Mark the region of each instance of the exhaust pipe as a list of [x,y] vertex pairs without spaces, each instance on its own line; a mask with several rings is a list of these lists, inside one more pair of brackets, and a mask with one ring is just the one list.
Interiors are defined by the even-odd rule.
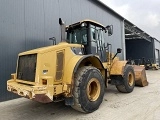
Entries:
[[59,22],[61,29],[61,42],[65,42],[66,41],[65,36],[65,25],[64,21],[60,18],[59,17]]

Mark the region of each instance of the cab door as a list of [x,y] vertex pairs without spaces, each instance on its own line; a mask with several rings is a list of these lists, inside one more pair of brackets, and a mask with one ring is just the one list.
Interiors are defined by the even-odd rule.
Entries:
[[107,60],[106,51],[105,46],[104,35],[103,37],[104,33],[104,30],[103,32],[102,28],[92,25],[91,24],[90,31],[91,41],[90,39],[91,50],[92,54],[98,55],[100,59],[102,62],[106,62]]

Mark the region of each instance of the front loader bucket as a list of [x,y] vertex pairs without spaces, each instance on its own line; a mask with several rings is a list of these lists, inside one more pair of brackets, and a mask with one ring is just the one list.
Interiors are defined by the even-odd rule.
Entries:
[[141,66],[133,65],[134,70],[135,74],[135,84],[136,86],[140,86],[143,87],[148,85],[147,77],[146,76],[145,67]]

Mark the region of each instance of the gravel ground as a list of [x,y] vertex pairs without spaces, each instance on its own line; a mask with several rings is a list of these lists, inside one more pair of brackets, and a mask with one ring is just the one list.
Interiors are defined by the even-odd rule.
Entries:
[[98,120],[160,120],[160,70],[156,71],[151,70],[147,71],[147,78],[149,82],[149,86],[145,87],[135,87],[134,91],[133,92],[128,94],[120,93],[116,90],[115,86],[109,86],[106,90],[106,91],[103,102],[98,110],[92,113],[88,114],[81,113],[74,110],[70,107],[64,105],[64,102],[54,103],[44,104],[29,100],[25,98],[21,98],[4,102],[0,102],[0,120],[45,120]]

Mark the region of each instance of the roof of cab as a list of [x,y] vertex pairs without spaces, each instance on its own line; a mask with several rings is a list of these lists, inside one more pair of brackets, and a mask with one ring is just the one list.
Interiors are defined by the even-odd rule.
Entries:
[[101,24],[95,21],[88,19],[86,19],[79,22],[75,23],[74,23],[66,27],[69,28],[67,27],[72,27],[78,25],[79,25],[85,22],[88,22],[95,25],[103,28],[104,30],[105,28],[106,27]]

